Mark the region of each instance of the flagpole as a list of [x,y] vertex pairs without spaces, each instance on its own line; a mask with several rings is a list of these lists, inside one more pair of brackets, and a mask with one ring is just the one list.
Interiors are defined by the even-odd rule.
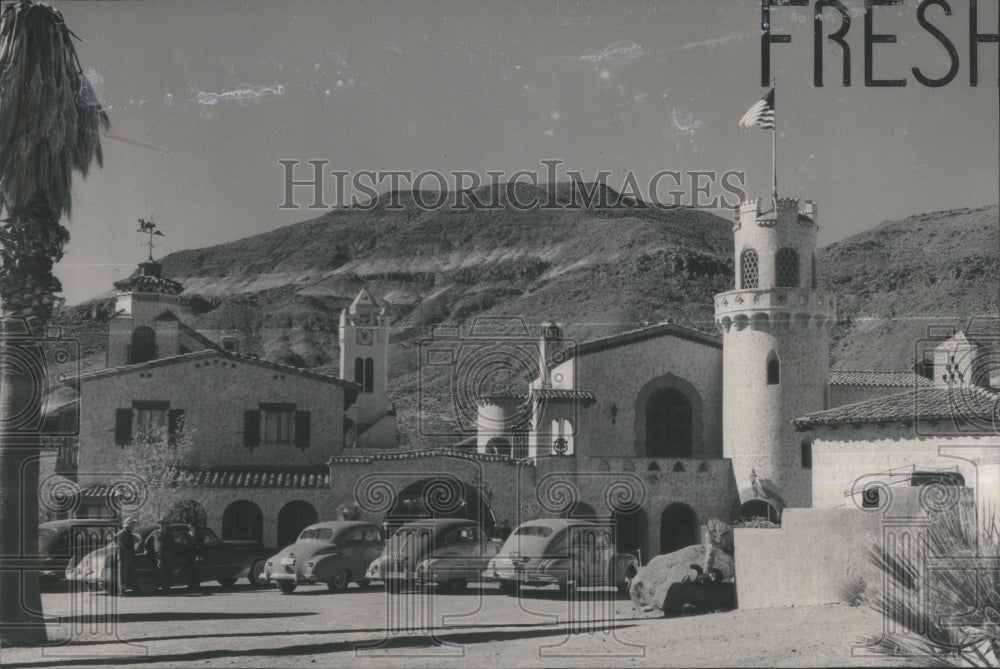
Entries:
[[774,110],[774,126],[772,129],[772,171],[773,175],[772,188],[772,196],[774,204],[774,210],[777,211],[777,182],[776,159],[776,136],[777,132],[776,127],[776,122],[777,118],[776,111],[776,92],[775,81],[772,77],[772,91],[775,99],[773,104]]

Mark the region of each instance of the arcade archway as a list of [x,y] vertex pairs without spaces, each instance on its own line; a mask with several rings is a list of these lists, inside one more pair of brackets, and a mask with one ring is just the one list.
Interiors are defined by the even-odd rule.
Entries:
[[493,510],[485,496],[477,487],[451,477],[438,477],[418,480],[408,485],[400,491],[393,506],[384,518],[390,533],[405,523],[428,518],[462,518],[477,521],[490,537],[496,534],[497,523]]
[[660,554],[669,553],[699,542],[696,514],[687,504],[675,503],[668,506],[661,515],[660,522]]

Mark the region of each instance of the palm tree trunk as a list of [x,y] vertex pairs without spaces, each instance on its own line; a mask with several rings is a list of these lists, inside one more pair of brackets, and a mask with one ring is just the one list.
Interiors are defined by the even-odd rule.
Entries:
[[53,260],[60,256],[66,232],[50,214],[43,198],[35,196],[24,210],[13,212],[5,234],[6,259],[0,290],[4,318],[0,323],[0,646],[37,646],[46,642],[37,570],[27,568],[38,553],[38,523],[39,519],[38,478],[44,402],[48,389],[46,363],[40,340],[52,311],[53,293],[62,288],[52,274]]
[[38,554],[38,466],[40,450],[39,424],[42,395],[37,380],[43,379],[44,369],[39,369],[36,343],[27,335],[23,320],[5,319],[0,324],[0,417],[6,419],[0,427],[0,646],[39,646],[46,641],[37,571],[24,570],[32,556]]

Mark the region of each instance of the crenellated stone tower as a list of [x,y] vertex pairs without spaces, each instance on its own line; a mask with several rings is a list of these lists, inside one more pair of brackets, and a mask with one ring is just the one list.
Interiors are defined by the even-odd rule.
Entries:
[[734,227],[735,290],[715,296],[715,322],[723,336],[723,453],[732,460],[743,516],[778,515],[784,507],[807,507],[811,505],[811,444],[792,428],[792,419],[825,408],[828,400],[829,333],[835,321],[835,297],[817,289],[815,255],[818,213],[812,201],[806,200],[800,209],[798,199],[779,199],[770,211],[763,211],[759,200],[749,200],[740,206]]
[[355,424],[347,431],[346,447],[371,448],[393,448],[397,446],[396,419],[395,412],[389,405],[387,390],[389,327],[389,319],[385,309],[377,302],[366,287],[362,287],[350,306],[342,311],[339,324],[340,354],[340,378],[356,383],[363,388],[355,403],[348,411],[348,419]]

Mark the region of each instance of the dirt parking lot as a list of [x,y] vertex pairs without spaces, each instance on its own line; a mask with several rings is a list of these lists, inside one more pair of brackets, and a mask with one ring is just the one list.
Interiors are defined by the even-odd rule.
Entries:
[[228,589],[209,587],[204,595],[187,595],[180,589],[168,596],[112,598],[100,593],[47,592],[43,597],[46,616],[51,618],[49,635],[55,645],[42,649],[4,649],[0,663],[6,668],[81,666],[219,667],[384,666],[397,667],[466,666],[565,666],[588,667],[680,666],[798,666],[887,665],[883,659],[858,656],[857,640],[882,629],[880,617],[868,608],[841,606],[738,611],[671,619],[633,610],[631,600],[587,590],[570,605],[554,590],[525,589],[519,599],[500,594],[496,586],[471,587],[462,594],[405,593],[389,596],[379,585],[363,590],[353,585],[345,592],[332,594],[324,587],[303,587],[290,595],[243,585]]

